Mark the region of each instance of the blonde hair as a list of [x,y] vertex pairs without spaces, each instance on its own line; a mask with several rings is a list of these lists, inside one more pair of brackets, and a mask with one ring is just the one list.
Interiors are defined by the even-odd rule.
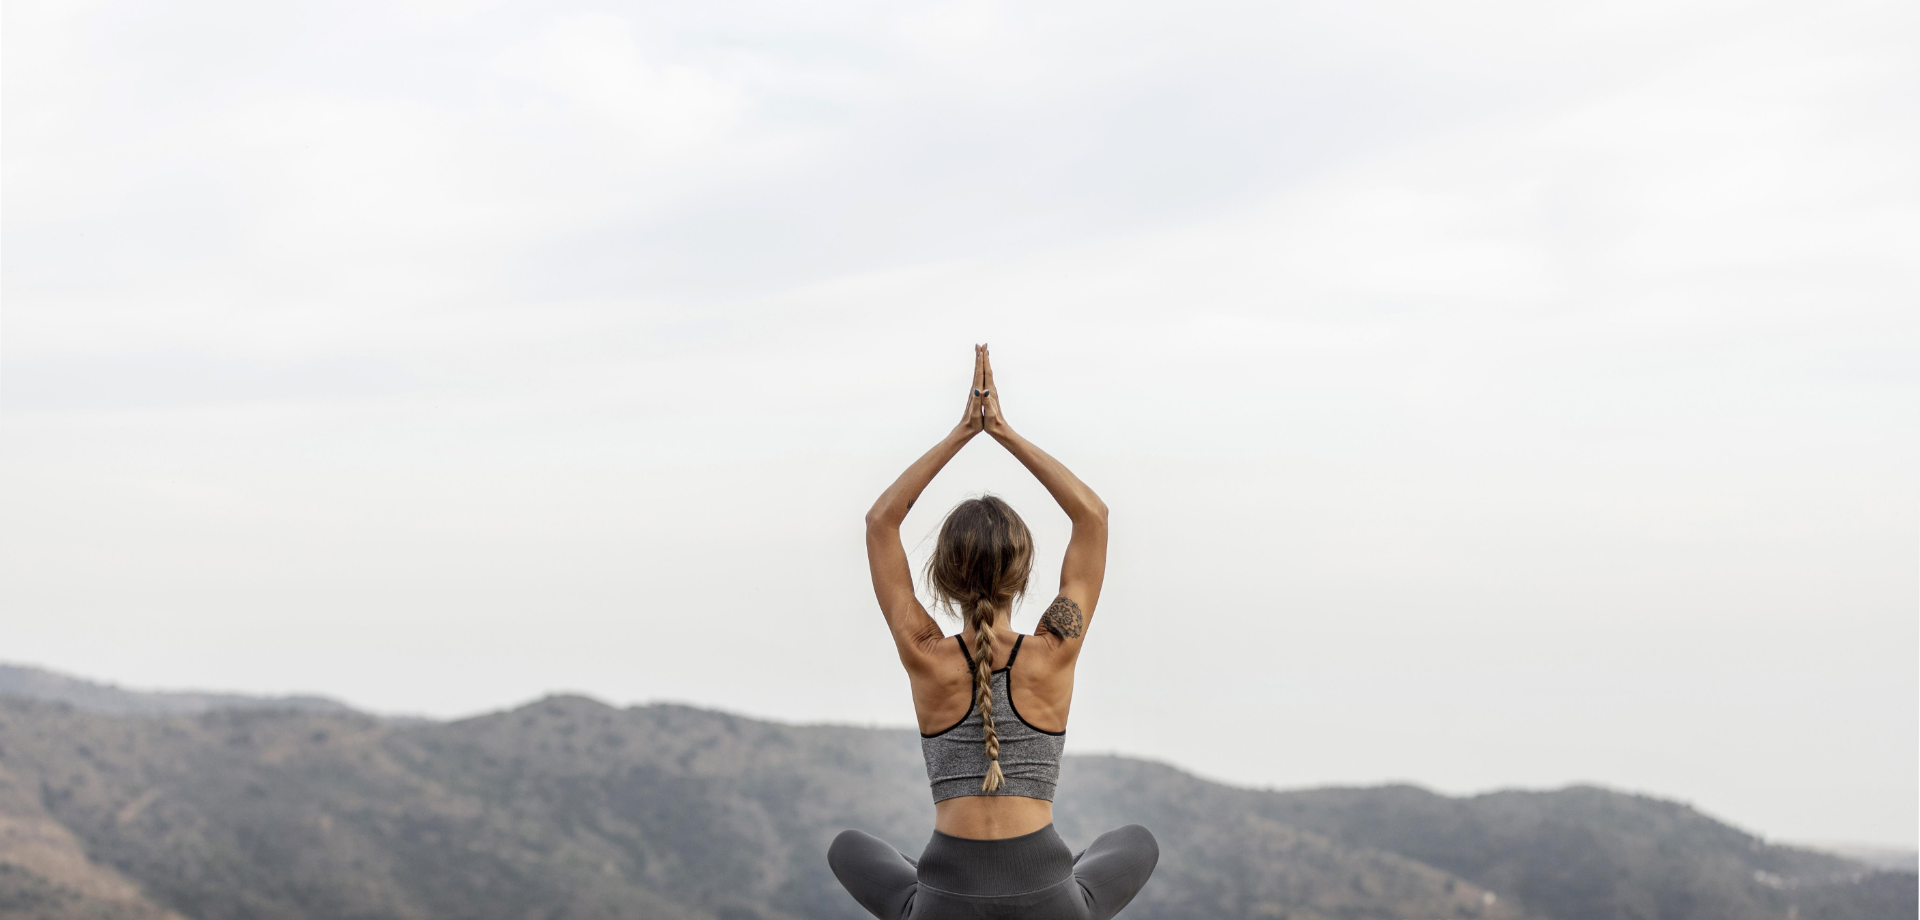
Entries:
[[1032,565],[1033,548],[1030,530],[1008,504],[994,495],[965,500],[949,512],[926,568],[927,582],[950,613],[956,606],[965,613],[965,626],[973,630],[974,704],[981,712],[989,767],[981,785],[984,792],[995,792],[1004,781],[999,762],[1000,748],[993,716],[991,678],[995,644],[993,625],[998,610],[1010,608],[1013,601],[1025,592]]

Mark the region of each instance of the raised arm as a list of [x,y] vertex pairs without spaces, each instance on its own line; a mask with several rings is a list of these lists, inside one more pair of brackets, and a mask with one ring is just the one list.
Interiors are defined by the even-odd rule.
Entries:
[[1052,641],[1077,655],[1093,613],[1104,581],[1108,527],[1108,508],[1095,492],[1056,459],[1014,431],[1001,414],[989,357],[983,346],[980,390],[986,394],[981,409],[984,430],[1003,446],[1036,477],[1070,518],[1072,531],[1063,562],[1058,594],[1041,618],[1039,628],[1051,635]]
[[938,443],[907,468],[876,501],[866,516],[866,543],[875,595],[904,662],[911,667],[918,652],[931,649],[942,637],[942,631],[915,596],[911,570],[898,530],[909,509],[938,472],[983,428],[985,359],[984,349],[976,345],[976,362],[967,404],[961,422]]

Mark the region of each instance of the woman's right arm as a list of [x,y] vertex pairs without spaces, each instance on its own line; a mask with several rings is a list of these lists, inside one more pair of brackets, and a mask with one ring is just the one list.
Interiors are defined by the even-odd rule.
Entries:
[[1076,657],[1098,600],[1104,578],[1108,530],[1108,508],[1098,495],[1059,461],[1015,432],[1001,416],[989,356],[984,354],[981,390],[987,393],[982,405],[983,429],[1014,456],[1040,481],[1068,516],[1073,527],[1063,561],[1058,594],[1040,620],[1039,627],[1051,634],[1059,645]]

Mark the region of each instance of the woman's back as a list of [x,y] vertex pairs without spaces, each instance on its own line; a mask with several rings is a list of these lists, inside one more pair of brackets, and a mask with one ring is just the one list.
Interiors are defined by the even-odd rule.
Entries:
[[[1065,740],[1065,728],[1044,729],[1027,720],[1013,699],[1021,648],[1028,636],[1015,636],[1004,666],[990,670],[988,707],[971,703],[965,714],[952,724],[922,734],[921,741],[929,782],[936,806],[961,797],[985,799],[977,804],[949,806],[949,811],[968,810],[977,818],[1008,825],[995,836],[1015,836],[1037,828],[1022,828],[1022,816],[1038,811],[1029,805],[996,806],[992,800],[1015,797],[1050,802],[1054,797]],[[1000,782],[991,792],[982,792],[982,783],[996,765],[1000,771]],[[971,673],[976,666],[960,637],[954,640]],[[992,713],[993,741],[988,745],[988,713]],[[964,820],[950,815],[949,825]],[[993,748],[991,763],[986,750]]]
[[[994,630],[991,689],[1006,701],[992,706],[1002,767],[1019,780],[988,794],[979,788],[986,771],[982,717],[976,690],[977,661],[968,649],[978,644],[973,628],[929,643],[907,665],[936,811],[936,827],[951,835],[979,839],[1020,836],[1051,823],[1053,788],[1067,727],[1077,658],[1060,637],[1044,629],[1040,632],[1028,637],[1001,625]],[[1043,783],[1035,779],[1038,772],[1051,774]]]
[[[1060,639],[1044,629],[1030,637],[1005,628],[995,629],[995,657],[990,666],[996,673],[1017,659],[1020,671],[1018,678],[1010,681],[1012,702],[1026,722],[1043,731],[1065,732],[1071,703],[1076,656],[1062,654]],[[923,735],[933,734],[955,724],[973,708],[974,660],[967,650],[974,642],[971,628],[953,637],[943,637],[926,656],[925,667],[908,667],[919,729]]]

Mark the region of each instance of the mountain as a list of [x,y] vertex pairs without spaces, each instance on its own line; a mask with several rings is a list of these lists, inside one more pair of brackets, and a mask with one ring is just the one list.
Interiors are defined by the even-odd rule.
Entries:
[[[618,709],[581,697],[554,697],[508,711],[450,723],[391,723],[355,713],[252,708],[157,716],[113,715],[19,697],[0,699],[0,917],[166,920],[468,918],[773,920],[864,917],[831,877],[822,854],[838,829],[862,827],[913,853],[931,830],[917,739],[911,731],[781,725],[670,704]],[[1769,845],[1679,804],[1591,788],[1450,798],[1410,787],[1269,792],[1214,784],[1161,764],[1116,757],[1067,758],[1057,824],[1076,847],[1103,829],[1136,821],[1153,828],[1164,854],[1154,878],[1124,917],[1174,920],[1423,918],[1605,920],[1766,917],[1799,920],[1910,920],[1917,911],[1913,873],[1880,873],[1835,856]]]
[[1868,845],[1830,844],[1812,847],[1880,870],[1913,873],[1920,872],[1920,852]]
[[1529,914],[1561,918],[1685,918],[1912,916],[1916,909],[1914,874],[1877,872],[1864,864],[1823,853],[1773,845],[1678,803],[1591,787],[1575,787],[1549,792],[1505,791],[1454,799],[1411,786],[1259,792],[1207,783],[1168,767],[1117,760],[1083,785],[1098,798],[1121,791],[1110,785],[1116,775],[1130,776],[1127,787],[1168,791],[1193,814],[1249,814],[1356,847],[1379,849],[1435,868],[1513,900]]
[[282,709],[333,712],[352,712],[351,708],[340,702],[316,696],[261,697],[227,693],[134,691],[112,685],[90,681],[32,667],[0,663],[0,694],[67,703],[78,709],[90,712],[132,715],[187,714],[222,709]]

